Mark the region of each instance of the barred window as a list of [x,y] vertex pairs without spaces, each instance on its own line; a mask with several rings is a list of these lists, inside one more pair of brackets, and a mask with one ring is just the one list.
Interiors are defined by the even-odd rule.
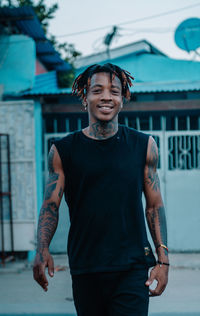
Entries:
[[170,136],[168,139],[168,166],[169,170],[179,169],[181,170],[196,169],[200,169],[200,135],[180,135],[176,136]]

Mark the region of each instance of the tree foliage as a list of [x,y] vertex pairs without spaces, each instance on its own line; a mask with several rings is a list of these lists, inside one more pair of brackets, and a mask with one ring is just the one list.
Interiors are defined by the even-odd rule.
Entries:
[[58,4],[56,3],[48,7],[47,6],[45,3],[45,0],[38,0],[37,3],[35,1],[31,0],[5,0],[1,3],[5,6],[14,7],[31,6],[36,14],[46,34],[48,29],[49,24],[49,20],[53,19],[55,16],[55,12],[56,12],[58,8]]
[[[0,6],[14,7],[31,6],[38,18],[46,35],[48,32],[49,22],[55,17],[55,13],[59,9],[57,2],[49,6],[44,2],[49,2],[45,0],[38,0],[37,2],[33,0],[5,0],[0,2]],[[55,36],[49,34],[48,38],[56,50],[62,55],[64,60],[71,64],[72,68],[70,71],[63,73],[58,73],[58,80],[60,87],[71,86],[74,79],[75,70],[74,66],[74,62],[77,57],[81,55],[81,53],[75,49],[74,45],[66,42],[62,43],[58,42]]]

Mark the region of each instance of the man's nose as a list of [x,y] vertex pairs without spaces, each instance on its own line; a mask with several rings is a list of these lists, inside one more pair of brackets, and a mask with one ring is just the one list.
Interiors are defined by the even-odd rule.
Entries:
[[102,100],[108,100],[106,101],[111,100],[112,100],[112,95],[110,91],[106,89],[102,92],[101,99]]

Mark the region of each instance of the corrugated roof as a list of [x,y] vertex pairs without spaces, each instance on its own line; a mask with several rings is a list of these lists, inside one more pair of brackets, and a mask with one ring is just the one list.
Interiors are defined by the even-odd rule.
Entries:
[[37,56],[46,67],[50,70],[66,71],[71,69],[71,67],[68,63],[63,60],[53,47],[46,37],[41,25],[37,17],[32,8],[27,6],[16,8],[12,8],[6,7],[0,8],[0,22],[8,20],[12,22],[12,24],[16,26],[21,33],[29,36],[33,38],[36,43],[36,50]]
[[25,91],[20,94],[22,96],[29,96],[46,95],[50,95],[67,94],[71,93],[71,88],[59,88],[57,82],[57,76],[56,71],[52,71],[47,73],[46,73],[35,76],[35,82],[33,88],[33,89]]
[[131,88],[131,92],[134,93],[147,93],[166,92],[175,92],[194,91],[200,91],[200,80],[198,81],[186,81],[178,82],[174,81],[170,82],[140,82],[142,83],[135,82],[133,86]]
[[[191,91],[200,91],[200,80],[198,81],[189,81],[157,82],[135,82],[131,89],[131,93],[145,93],[168,92]],[[20,94],[23,96],[27,96],[48,95],[71,94],[71,88],[64,88],[62,89],[58,87],[56,71],[52,71],[47,73],[42,74],[35,77],[35,81],[33,89],[24,92]]]
[[[200,91],[200,80],[198,81],[184,81],[180,82],[176,81],[172,82],[135,82],[131,89],[131,93],[143,93],[166,92],[190,91]],[[27,96],[48,95],[71,94],[71,88],[64,88],[62,89],[58,87],[57,82],[57,78],[56,71],[52,71],[47,73],[42,74],[35,77],[35,81],[33,89],[24,92],[20,94],[23,96]]]

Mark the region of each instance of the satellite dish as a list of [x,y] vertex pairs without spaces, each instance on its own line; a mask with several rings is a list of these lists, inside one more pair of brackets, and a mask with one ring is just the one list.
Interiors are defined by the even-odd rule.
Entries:
[[191,18],[182,22],[176,29],[174,38],[176,43],[178,47],[188,52],[193,51],[194,51],[200,47],[200,19],[198,18]]

